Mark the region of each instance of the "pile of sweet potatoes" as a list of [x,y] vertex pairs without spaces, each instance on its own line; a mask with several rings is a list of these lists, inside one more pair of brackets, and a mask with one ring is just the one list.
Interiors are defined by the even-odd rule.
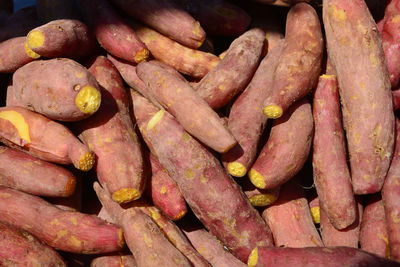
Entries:
[[397,112],[400,107],[400,0],[247,1],[241,0],[71,0],[36,1],[36,5],[13,12],[13,1],[3,0],[0,4],[0,266],[217,266],[400,266],[400,121]]

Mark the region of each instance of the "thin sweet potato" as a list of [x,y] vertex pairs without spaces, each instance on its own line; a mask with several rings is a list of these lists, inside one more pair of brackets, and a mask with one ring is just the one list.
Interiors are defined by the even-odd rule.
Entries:
[[137,267],[137,265],[135,259],[132,255],[114,255],[110,256],[104,256],[98,257],[92,260],[90,266],[93,267]]
[[389,74],[386,66],[380,37],[375,23],[364,1],[360,0],[347,1],[343,0],[325,0],[323,7],[323,16],[327,42],[328,56],[337,74],[344,123],[350,160],[350,165],[353,190],[355,194],[368,194],[380,191],[389,167],[393,149],[395,123],[394,118]]
[[46,23],[54,20],[63,19],[80,19],[80,16],[77,5],[75,0],[71,1],[72,0],[36,0],[36,10],[39,18],[41,22]]
[[34,52],[28,47],[26,45],[26,37],[15,37],[0,43],[0,72],[5,73],[11,73],[15,71],[19,68],[28,63],[40,57],[41,56]]

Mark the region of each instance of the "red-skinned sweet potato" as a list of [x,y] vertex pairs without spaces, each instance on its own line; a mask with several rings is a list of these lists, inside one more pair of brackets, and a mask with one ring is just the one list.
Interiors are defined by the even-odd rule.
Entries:
[[137,265],[135,259],[132,255],[114,255],[110,256],[104,256],[98,257],[92,260],[90,266],[93,267],[137,267]]
[[255,207],[261,207],[268,206],[272,204],[278,199],[280,191],[280,187],[278,187],[270,189],[260,189],[254,186],[246,176],[245,178],[238,181],[238,183],[249,200],[251,204]]
[[19,68],[28,63],[40,57],[41,56],[33,52],[30,48],[26,46],[26,37],[15,37],[0,43],[0,72],[7,73],[11,73],[15,71]]

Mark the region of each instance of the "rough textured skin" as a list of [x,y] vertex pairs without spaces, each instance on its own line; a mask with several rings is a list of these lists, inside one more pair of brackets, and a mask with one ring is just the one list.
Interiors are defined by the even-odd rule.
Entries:
[[208,35],[237,36],[243,33],[248,27],[251,21],[251,17],[241,8],[226,1],[222,0],[202,0],[198,1],[192,0],[181,0],[182,3],[187,11],[196,19],[200,21],[201,25],[205,30]]
[[78,8],[75,1],[67,0],[36,0],[36,9],[38,16],[41,21],[46,23],[54,20],[63,19],[80,19]]
[[142,97],[136,94],[133,98],[134,111],[141,132],[145,131],[158,158],[170,175],[177,183],[185,199],[196,215],[210,231],[222,241],[232,252],[236,256],[243,261],[246,261],[252,247],[258,244],[273,245],[272,237],[269,229],[258,213],[252,206],[238,186],[227,174],[218,161],[212,154],[185,131],[182,127],[168,112],[158,109]]
[[188,83],[180,79],[166,70],[162,67],[156,64],[149,62],[142,62],[137,67],[137,74],[149,88],[152,94],[163,107],[174,116],[187,131],[208,146],[218,152],[226,152],[236,144],[236,141],[231,134],[223,124],[218,114],[214,112],[206,102],[198,96]]
[[90,265],[92,267],[137,267],[137,265],[135,259],[132,255],[114,255],[112,256],[103,256],[93,259]]
[[385,215],[385,211],[382,199],[380,194],[378,195],[373,195],[370,199],[364,210],[362,219],[361,223],[360,238],[360,245],[362,250],[384,257],[390,258],[390,250],[389,245],[387,225]]
[[276,247],[305,247],[324,246],[313,222],[310,212],[307,199],[304,196],[304,192],[300,186],[291,181],[282,186],[279,198],[274,204],[268,207],[262,212],[262,216],[271,229],[274,239]]
[[344,122],[350,159],[350,165],[353,188],[355,194],[367,194],[377,192],[381,190],[392,157],[394,137],[394,118],[389,75],[385,63],[381,40],[375,23],[364,1],[360,0],[349,1],[343,0],[325,0],[323,7],[323,16],[327,41],[328,55],[337,73]]
[[26,37],[15,37],[0,43],[0,73],[11,73],[15,71],[19,68],[28,63],[36,59],[27,54],[25,49],[25,45]]
[[124,245],[124,241],[122,237],[121,231],[118,227],[106,223],[102,220],[96,217],[78,212],[61,210],[38,197],[29,195],[15,190],[0,186],[0,221],[13,225],[29,232],[38,238],[56,249],[75,253],[92,254],[112,252],[119,251]]
[[345,139],[342,124],[338,89],[336,76],[332,75],[324,75],[319,78],[318,84],[314,92],[313,105],[313,116],[315,129],[313,143],[313,167],[314,181],[319,198],[321,207],[325,212],[333,226],[337,229],[344,229],[353,223],[356,217],[357,209],[352,188],[350,173],[347,165],[346,156]]
[[246,32],[232,42],[226,54],[218,65],[203,78],[197,86],[196,91],[213,109],[217,109],[227,104],[234,96],[245,88],[253,76],[257,68],[258,67],[265,38],[265,34],[262,30],[255,28]]
[[160,209],[169,219],[174,220],[178,220],[184,216],[187,212],[186,202],[181,193],[175,181],[169,176],[167,172],[155,156],[151,154],[150,159],[152,175],[149,185],[148,191],[150,191],[151,198],[154,205]]
[[296,101],[304,97],[307,93],[311,91],[320,73],[324,44],[319,19],[317,14],[313,7],[305,3],[300,3],[291,8],[287,16],[285,42],[274,77],[272,94],[264,101],[264,114],[270,118],[278,118]]
[[102,89],[102,103],[98,111],[92,116],[84,121],[78,122],[78,126],[81,130],[81,136],[83,140],[96,155],[97,159],[96,169],[97,177],[102,185],[111,193],[113,200],[120,203],[132,201],[142,196],[146,182],[144,171],[144,166],[140,143],[134,129],[129,110],[129,97],[119,73],[110,60],[102,56],[98,56],[94,61],[90,63],[89,71],[94,75]]
[[363,205],[359,202],[357,203],[358,209],[354,223],[346,228],[341,230],[337,230],[330,222],[328,218],[323,209],[320,209],[320,224],[322,240],[325,246],[331,246],[329,247],[340,246],[344,246],[349,247],[358,248],[361,221],[363,210]]
[[215,55],[187,47],[178,43],[150,28],[140,25],[133,25],[136,32],[139,37],[146,45],[154,57],[155,58],[174,68],[180,72],[195,78],[202,78],[220,62],[220,59]]
[[150,26],[150,27],[188,47],[196,49],[202,45],[206,35],[199,22],[194,20],[188,13],[181,8],[172,0],[139,0],[135,1],[117,0],[112,1],[122,10],[131,16]]
[[266,248],[258,247],[253,255],[257,254],[254,261],[248,263],[248,267],[289,267],[296,266],[301,267],[322,266],[331,267],[338,266],[355,267],[364,266],[368,267],[389,266],[393,267],[400,266],[400,264],[377,256],[358,249],[346,247],[326,247],[294,248]]
[[382,198],[384,205],[385,211],[388,230],[390,252],[391,258],[395,260],[400,261],[400,185],[399,181],[400,173],[400,121],[396,119],[396,141],[395,150],[393,154],[393,159],[382,190]]
[[292,178],[303,166],[309,154],[313,137],[313,132],[314,128],[311,107],[308,100],[304,99],[293,104],[286,113],[280,118],[274,121],[269,138],[257,159],[251,168],[249,175],[251,181],[257,188],[264,189],[274,188],[283,184]]
[[184,233],[198,252],[209,262],[214,266],[223,267],[245,267],[246,265],[242,262],[233,256],[232,254],[225,250],[221,243],[211,234],[204,229],[183,229]]
[[[85,171],[90,170],[94,163],[94,154],[72,134],[68,128],[41,115],[20,107],[0,107],[0,140],[8,145],[21,149],[34,156],[47,161],[62,164],[68,164],[73,163],[76,168]],[[3,115],[10,113],[16,114],[21,119],[21,123],[17,121],[13,121]]]
[[115,56],[131,62],[138,63],[147,59],[149,55],[149,52],[146,46],[138,37],[132,28],[126,24],[108,0],[80,0],[80,2],[83,7],[84,12],[92,27],[95,35],[99,43],[106,51]]
[[0,266],[51,266],[56,267],[67,266],[59,254],[54,250],[44,244],[28,233],[0,222]]
[[60,57],[77,58],[83,57],[89,55],[94,49],[96,45],[94,37],[85,24],[77,20],[67,19],[58,19],[60,20],[55,20],[35,28],[28,33],[27,38],[27,43],[31,50],[43,57],[52,58]]
[[23,152],[10,148],[0,146],[0,185],[10,187],[31,194],[39,196],[56,197],[66,197],[71,195],[74,193],[76,184],[76,177],[69,171],[59,166],[39,159],[31,156]]
[[125,210],[112,200],[107,192],[96,182],[94,188],[99,199],[103,206],[114,221],[116,221],[123,229],[126,242],[136,261],[137,265],[145,267],[150,266],[164,266],[168,267],[179,266],[191,266],[189,261],[170,243],[153,220],[148,216],[139,208],[134,207]]
[[[13,76],[13,84],[14,96],[20,104],[29,109],[42,114],[51,119],[65,121],[74,121],[84,119],[96,112],[100,104],[100,93],[98,84],[95,78],[90,74],[88,70],[78,63],[70,59],[64,58],[58,58],[49,60],[38,60],[27,64],[17,70]],[[93,97],[85,100],[86,105],[88,109],[83,110],[76,103],[82,93],[84,95],[87,88],[91,88]]]
[[[265,98],[270,94],[273,77],[278,61],[282,47],[281,45],[270,52],[261,62],[251,81],[243,93],[236,99],[231,108],[228,123],[228,128],[238,142],[237,146],[230,150],[222,156],[222,160],[227,166],[228,172],[232,175],[238,177],[243,177],[256,159],[257,149],[261,135],[264,130],[267,120],[266,116],[262,112],[263,103]],[[235,169],[235,165],[240,167]]]

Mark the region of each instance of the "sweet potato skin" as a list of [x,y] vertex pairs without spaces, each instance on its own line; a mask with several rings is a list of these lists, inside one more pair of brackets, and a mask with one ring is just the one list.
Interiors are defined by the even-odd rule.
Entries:
[[113,256],[103,256],[93,259],[90,266],[93,267],[122,267],[120,266],[127,267],[137,267],[136,261],[132,255],[115,255]]
[[323,17],[327,42],[328,56],[337,74],[345,129],[350,160],[350,167],[354,194],[368,194],[380,191],[388,170],[393,150],[394,134],[394,118],[389,74],[385,63],[381,40],[375,23],[364,1],[358,0],[353,1],[335,0],[329,0],[324,3],[323,10]]
[[28,108],[42,114],[51,119],[65,121],[74,121],[84,119],[96,112],[100,105],[100,99],[101,97],[97,81],[82,65],[70,59],[64,58],[58,58],[49,60],[38,60],[25,65],[17,70],[13,76],[13,85],[14,95],[19,103]]
[[28,63],[32,62],[32,61],[41,56],[37,55],[33,55],[33,58],[27,54],[25,45],[26,43],[26,37],[15,37],[0,43],[0,72],[5,73],[11,73],[15,71],[19,68]]

